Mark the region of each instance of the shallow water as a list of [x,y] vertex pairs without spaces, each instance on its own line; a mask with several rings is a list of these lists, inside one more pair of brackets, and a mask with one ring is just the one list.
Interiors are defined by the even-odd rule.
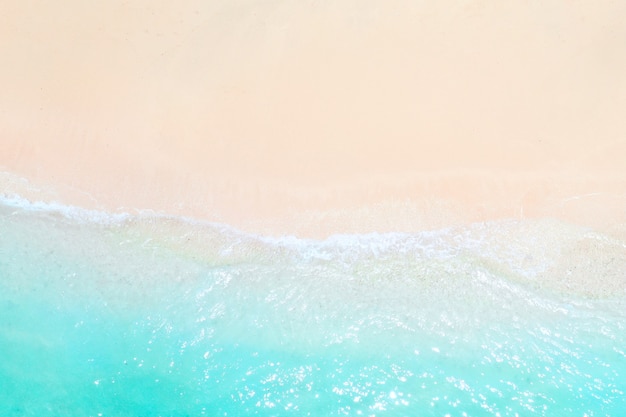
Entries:
[[601,232],[551,220],[507,220],[414,234],[381,234],[334,236],[323,241],[253,236],[226,226],[151,214],[113,215],[57,205],[33,204],[18,198],[3,198],[0,208],[0,415],[5,416],[206,416],[359,415],[369,416],[618,415],[626,409],[626,242],[622,229]]

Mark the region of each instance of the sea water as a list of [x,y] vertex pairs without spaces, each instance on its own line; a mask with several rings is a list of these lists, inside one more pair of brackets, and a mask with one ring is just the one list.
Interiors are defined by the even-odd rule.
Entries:
[[626,416],[626,244],[624,227],[601,232],[553,220],[503,220],[425,232],[333,236],[322,241],[249,235],[224,225],[144,213],[116,215],[57,205],[31,203],[18,198],[3,198],[0,203],[0,416],[428,416]]

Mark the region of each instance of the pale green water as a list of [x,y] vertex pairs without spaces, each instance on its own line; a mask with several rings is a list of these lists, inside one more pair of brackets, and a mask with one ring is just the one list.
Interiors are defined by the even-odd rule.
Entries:
[[222,226],[145,215],[116,217],[64,207],[52,207],[5,199],[0,206],[0,416],[263,416],[304,415],[424,416],[543,415],[626,416],[626,243],[616,237],[552,221],[503,221],[459,229],[411,234],[339,236],[322,242],[254,237]]

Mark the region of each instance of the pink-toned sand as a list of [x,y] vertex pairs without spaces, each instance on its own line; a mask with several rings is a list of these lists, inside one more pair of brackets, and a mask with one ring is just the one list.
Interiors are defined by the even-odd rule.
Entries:
[[0,169],[11,174],[0,175],[0,194],[19,193],[27,197],[110,210],[140,208],[219,221],[260,233],[323,236],[329,233],[425,229],[494,218],[552,216],[596,227],[626,223],[626,8],[626,2],[526,1],[270,1],[123,1],[89,2],[70,0],[60,3],[26,0],[0,3]]

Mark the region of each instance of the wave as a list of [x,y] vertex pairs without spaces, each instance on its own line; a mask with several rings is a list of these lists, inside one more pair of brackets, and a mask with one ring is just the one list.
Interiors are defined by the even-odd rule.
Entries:
[[142,245],[166,247],[180,255],[202,259],[212,264],[240,262],[285,262],[332,263],[337,267],[353,268],[357,265],[370,263],[374,270],[376,262],[386,268],[389,261],[448,261],[461,259],[465,263],[496,271],[518,283],[525,282],[529,285],[594,297],[614,295],[624,295],[626,263],[626,225],[616,225],[613,230],[599,231],[566,223],[555,219],[514,219],[475,223],[464,226],[410,233],[401,232],[333,235],[321,240],[298,238],[294,236],[271,237],[244,232],[229,225],[145,211],[111,213],[55,203],[31,202],[18,196],[0,196],[0,210],[6,216],[13,209],[19,209],[11,214],[14,218],[28,216],[41,217],[62,224],[81,224],[107,228],[127,237],[119,244],[126,244],[143,239]]
[[[337,235],[321,240],[254,235],[226,225],[147,212],[113,214],[56,204],[35,203],[16,197],[4,197],[0,202],[0,312],[5,319],[0,327],[1,378],[13,386],[0,397],[2,415],[45,413],[60,399],[77,415],[113,414],[170,415],[324,415],[340,413],[373,415],[424,414],[510,415],[579,412],[608,415],[624,406],[626,363],[626,241],[620,227],[603,232],[551,219],[494,221],[416,233]],[[25,411],[23,398],[31,399],[31,409]]]

